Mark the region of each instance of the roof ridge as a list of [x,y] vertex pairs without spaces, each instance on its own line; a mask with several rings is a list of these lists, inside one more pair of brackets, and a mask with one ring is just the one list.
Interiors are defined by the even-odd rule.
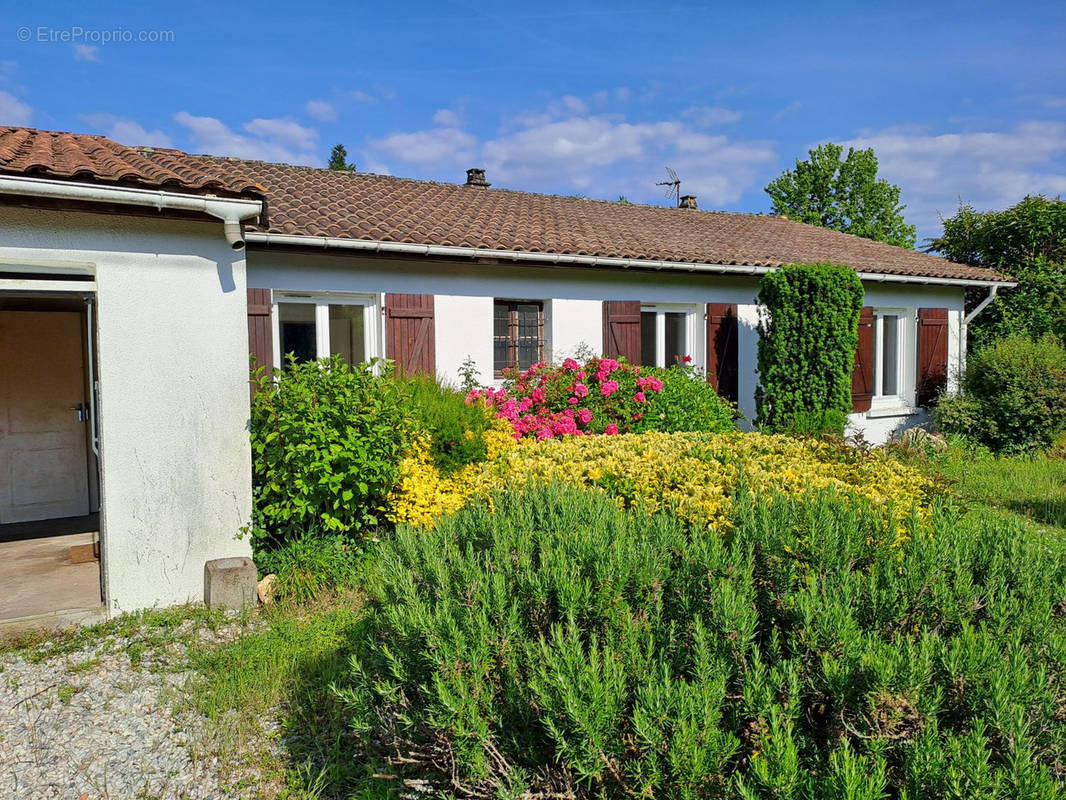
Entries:
[[569,201],[607,204],[613,207],[631,207],[645,209],[656,209],[662,211],[678,211],[760,218],[785,218],[771,213],[735,211],[716,209],[684,209],[673,206],[666,206],[628,201],[624,203],[614,200],[575,195],[569,195],[550,192],[536,192],[527,190],[496,186],[484,187],[468,187],[464,184],[445,181],[362,171],[334,170],[329,168],[269,161],[261,159],[250,159],[234,156],[224,156],[206,153],[192,153],[177,151],[178,154],[193,158],[212,159],[237,163],[276,167],[326,174],[341,174],[353,177],[365,177],[418,184],[492,192],[506,193],[537,197],[556,198]]

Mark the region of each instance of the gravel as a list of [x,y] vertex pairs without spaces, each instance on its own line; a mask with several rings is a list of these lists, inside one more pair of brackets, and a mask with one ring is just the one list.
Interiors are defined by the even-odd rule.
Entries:
[[1,799],[70,798],[77,800],[145,798],[187,798],[194,800],[237,798],[248,795],[230,793],[218,749],[210,745],[218,733],[207,729],[206,721],[180,704],[192,673],[186,671],[183,635],[223,641],[238,635],[240,628],[236,623],[214,631],[193,629],[191,623],[183,623],[165,643],[142,652],[137,640],[116,635],[100,636],[75,652],[55,654],[21,651],[0,654],[0,795]]

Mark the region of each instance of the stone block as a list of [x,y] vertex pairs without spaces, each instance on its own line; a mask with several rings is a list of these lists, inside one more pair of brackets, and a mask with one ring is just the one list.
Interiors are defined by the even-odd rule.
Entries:
[[205,562],[204,581],[204,603],[210,607],[240,610],[247,606],[254,607],[257,599],[257,570],[251,559],[246,557],[233,557],[213,560]]

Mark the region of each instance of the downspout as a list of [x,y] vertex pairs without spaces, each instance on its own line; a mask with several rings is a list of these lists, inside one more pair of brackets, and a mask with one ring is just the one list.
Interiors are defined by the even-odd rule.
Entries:
[[224,235],[233,250],[244,250],[245,242],[241,222],[262,213],[262,202],[258,200],[221,198],[162,191],[81,183],[38,178],[3,176],[0,180],[0,193],[35,197],[130,205],[155,208],[159,211],[174,210],[198,212],[217,218],[223,222]]

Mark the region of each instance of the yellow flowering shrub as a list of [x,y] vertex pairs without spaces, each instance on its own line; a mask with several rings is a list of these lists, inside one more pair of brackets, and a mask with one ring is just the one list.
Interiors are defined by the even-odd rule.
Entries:
[[[400,463],[400,483],[388,499],[388,519],[395,523],[405,523],[424,528],[433,528],[442,515],[456,511],[467,502],[479,481],[482,465],[468,465],[452,475],[443,475],[432,462],[429,442],[425,437],[416,439],[411,451]],[[517,446],[509,422],[497,418],[484,434],[488,462],[492,461]]]
[[843,496],[859,496],[879,506],[894,508],[901,517],[915,507],[925,509],[932,485],[920,472],[872,452],[853,450],[831,443],[752,433],[709,434],[654,432],[613,436],[566,437],[540,442],[524,440],[494,452],[494,458],[448,478],[440,477],[424,456],[409,459],[402,464],[403,483],[394,496],[394,519],[430,528],[441,514],[459,509],[474,494],[487,498],[494,489],[534,482],[559,482],[601,488],[617,499],[622,507],[641,507],[651,512],[668,509],[690,523],[725,531],[735,491],[743,481],[754,496],[772,490],[795,496],[813,490],[839,490]]

